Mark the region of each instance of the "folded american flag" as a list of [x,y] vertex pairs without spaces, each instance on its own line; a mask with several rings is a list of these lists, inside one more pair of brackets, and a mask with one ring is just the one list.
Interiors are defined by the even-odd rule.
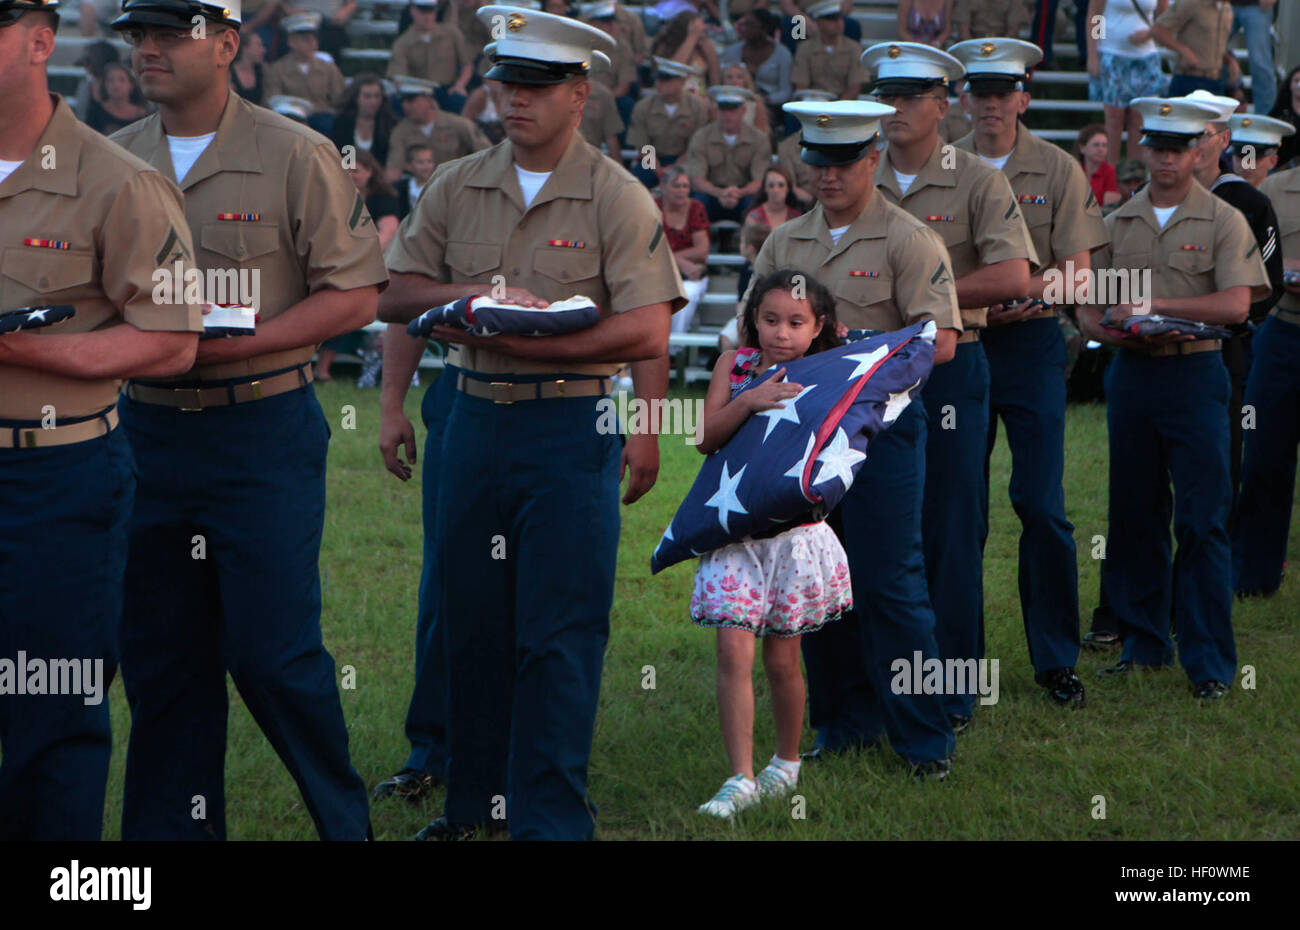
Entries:
[[45,327],[69,318],[75,314],[75,307],[71,305],[52,305],[48,306],[35,306],[0,312],[0,334],[16,331]]
[[1124,334],[1140,337],[1147,337],[1172,333],[1192,336],[1196,339],[1231,339],[1232,333],[1227,329],[1199,322],[1158,314],[1133,314],[1117,326],[1109,318],[1109,308],[1101,321],[1101,325]]
[[[727,443],[709,457],[651,558],[652,575],[674,564],[746,538],[825,518],[844,496],[867,455],[869,441],[893,423],[922,388],[933,366],[935,325],[930,322],[852,342],[786,364],[786,379],[804,386],[801,394],[784,402],[784,408],[758,412],[747,419]],[[744,390],[749,390],[771,377],[771,371]]]
[[527,307],[481,295],[463,298],[443,306],[431,308],[408,324],[407,331],[411,336],[428,338],[434,326],[448,326],[462,328],[469,333],[480,336],[490,336],[505,333],[540,336],[571,333],[594,325],[600,318],[600,308],[587,297],[577,296],[554,302],[543,308]]

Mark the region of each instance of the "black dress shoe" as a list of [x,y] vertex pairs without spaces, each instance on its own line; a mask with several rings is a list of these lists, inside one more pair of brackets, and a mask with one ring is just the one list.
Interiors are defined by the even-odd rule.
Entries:
[[507,823],[503,821],[496,821],[483,825],[452,823],[444,816],[438,818],[420,831],[415,837],[415,841],[464,841],[473,839],[481,832],[490,834],[503,832],[508,829]]
[[959,734],[967,730],[971,725],[973,716],[965,714],[948,714],[948,719],[953,729],[954,735]]
[[1194,695],[1198,700],[1211,701],[1220,699],[1226,696],[1229,690],[1229,685],[1221,681],[1215,680],[1208,680],[1195,684]]
[[436,776],[414,769],[405,768],[377,785],[372,792],[372,800],[380,800],[395,796],[400,797],[410,802],[415,803],[427,796],[432,788],[442,783]]
[[944,759],[940,760],[928,760],[913,765],[911,773],[913,780],[918,782],[929,781],[941,781],[946,779],[950,773],[951,767],[951,760]]
[[1083,637],[1082,644],[1085,648],[1098,651],[1111,649],[1122,645],[1123,639],[1118,633],[1107,631],[1091,631]]
[[1083,683],[1072,667],[1064,667],[1035,674],[1035,682],[1045,688],[1050,698],[1059,706],[1077,708],[1085,705],[1085,691]]

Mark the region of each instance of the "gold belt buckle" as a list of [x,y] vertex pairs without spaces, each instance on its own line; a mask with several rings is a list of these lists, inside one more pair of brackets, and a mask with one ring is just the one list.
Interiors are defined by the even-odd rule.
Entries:
[[490,386],[492,390],[492,398],[494,403],[508,405],[514,402],[511,393],[513,387],[513,383],[507,382],[490,382]]
[[[200,412],[203,410],[201,389],[197,388],[190,388],[186,389],[174,389],[178,398],[180,410],[186,412]],[[187,406],[184,399],[186,394],[192,394],[194,406]]]
[[36,430],[23,430],[23,440],[22,445],[27,448],[35,448],[38,446]]
[[259,379],[250,383],[249,384],[254,401],[263,399],[262,383]]
[[556,391],[557,397],[565,397],[565,379],[559,379],[554,382],[556,386]]

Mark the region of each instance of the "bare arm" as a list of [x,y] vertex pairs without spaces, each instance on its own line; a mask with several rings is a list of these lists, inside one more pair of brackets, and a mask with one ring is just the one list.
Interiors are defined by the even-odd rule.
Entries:
[[[405,399],[412,379],[424,351],[426,341],[410,337],[401,324],[389,324],[384,333],[379,446],[387,469],[402,481],[409,480],[417,460],[417,446],[413,426],[404,411]],[[398,450],[405,445],[406,463],[399,458]]]
[[1029,259],[1016,258],[983,266],[955,281],[959,307],[968,309],[984,307],[1026,294],[1029,286]]
[[[659,438],[657,432],[650,431],[629,434],[626,438],[620,466],[620,483],[630,468],[629,484],[622,500],[623,504],[630,505],[645,495],[655,484],[659,470]],[[635,396],[649,404],[655,400],[662,400],[666,396],[670,369],[668,356],[664,354],[658,357],[635,362],[630,366]]]
[[697,229],[692,234],[692,244],[687,248],[676,253],[677,256],[699,263],[706,261],[709,255],[710,247],[709,230]]
[[193,367],[199,333],[142,331],[127,322],[95,331],[75,334],[41,335],[29,332],[16,332],[0,337],[0,363],[50,372],[68,377],[91,380],[140,377],[163,377],[182,373]]
[[935,342],[934,365],[944,364],[952,360],[955,355],[955,347],[958,336],[957,330],[949,328],[945,328],[937,330]]
[[[389,286],[380,297],[378,305],[378,318],[381,322],[406,324],[432,307],[440,306],[468,296],[488,295],[493,287],[490,282],[463,284],[449,284],[438,282],[422,274],[392,272]],[[546,303],[519,289],[506,288],[505,299],[529,305],[542,306]]]
[[289,349],[318,344],[333,337],[362,328],[374,321],[378,290],[377,284],[343,291],[328,287],[317,291],[257,328],[255,335],[209,340],[200,344],[197,361],[201,364],[208,364],[235,361]]

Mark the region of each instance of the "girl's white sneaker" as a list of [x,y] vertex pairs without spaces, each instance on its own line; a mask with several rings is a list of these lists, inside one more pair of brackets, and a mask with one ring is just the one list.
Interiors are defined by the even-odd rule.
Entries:
[[757,804],[760,798],[759,786],[742,774],[738,774],[728,779],[713,798],[698,808],[699,812],[727,820],[739,811]]

